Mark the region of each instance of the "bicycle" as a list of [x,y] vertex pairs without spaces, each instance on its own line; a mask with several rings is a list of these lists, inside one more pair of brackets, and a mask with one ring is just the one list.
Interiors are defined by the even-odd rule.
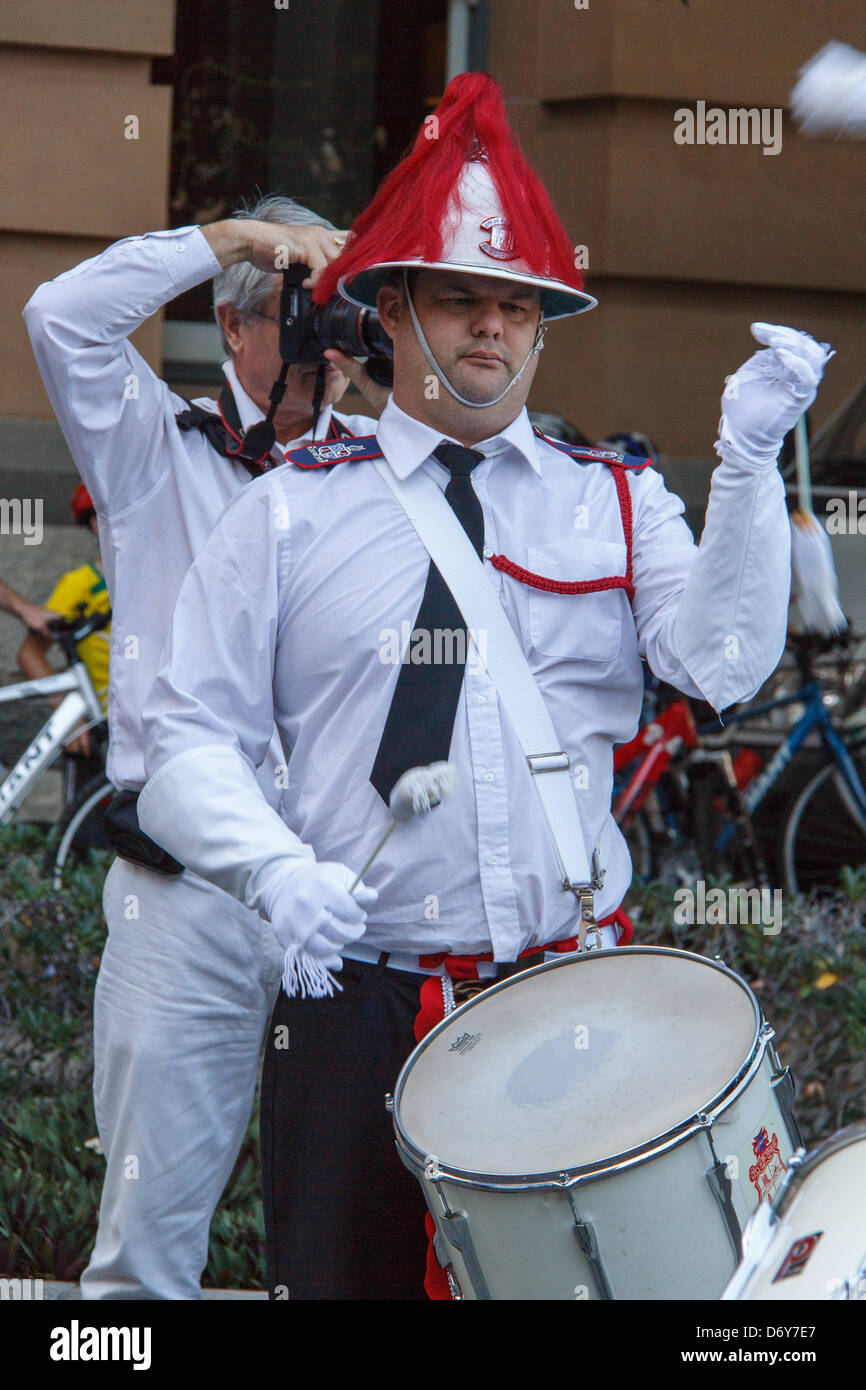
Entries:
[[[689,886],[700,876],[719,877],[725,873],[767,884],[766,866],[744,803],[733,759],[727,748],[712,750],[704,748],[687,699],[680,695],[661,709],[657,684],[647,693],[648,716],[635,738],[614,750],[614,774],[618,778],[612,813],[628,841],[635,873],[646,881],[654,878]],[[720,832],[729,825],[737,832],[722,841]],[[636,768],[626,780],[621,774],[636,761]]]
[[[812,735],[818,733],[827,759],[787,804],[779,836],[779,863],[787,892],[807,892],[837,880],[842,868],[866,865],[866,728],[854,719],[866,700],[866,667],[862,667],[842,698],[830,707],[822,680],[814,672],[816,657],[838,648],[846,650],[854,639],[847,633],[835,637],[793,636],[788,640],[801,676],[799,688],[727,715],[723,733],[715,724],[696,725],[687,701],[680,696],[659,712],[657,691],[648,694],[649,717],[633,741],[615,750],[614,773],[621,773],[638,758],[637,768],[617,793],[612,810],[630,845],[636,874],[689,884],[699,875],[718,878],[727,873],[768,886],[766,861],[752,817]],[[743,767],[742,754],[735,762],[730,752],[738,728],[764,720],[798,703],[805,711],[788,729],[766,766]]]
[[[798,690],[726,716],[725,741],[730,741],[732,728],[797,703],[804,705],[803,712],[764,767],[748,780],[741,795],[750,818],[814,732],[818,734],[827,759],[790,803],[779,834],[784,885],[788,893],[807,892],[837,880],[842,868],[866,865],[866,731],[845,726],[866,699],[866,670],[862,670],[846,694],[831,711],[824,699],[822,682],[814,673],[815,655],[849,644],[848,634],[837,637],[796,636],[788,640],[799,667],[802,684]],[[732,831],[727,825],[718,839],[723,851]],[[705,726],[697,731],[706,739],[712,728]]]
[[[22,701],[36,697],[62,694],[66,697],[50,714],[46,722],[0,783],[0,825],[8,824],[48,767],[52,765],[84,719],[87,730],[104,726],[106,718],[86,667],[78,656],[77,647],[86,637],[105,628],[111,622],[111,614],[97,613],[84,616],[84,605],[80,605],[81,617],[68,621],[60,619],[50,625],[67,662],[67,668],[55,674],[0,687],[0,703]],[[115,789],[103,773],[87,783],[65,808],[58,825],[59,839],[50,856],[55,891],[62,886],[63,871],[75,841],[88,817],[113,795]]]

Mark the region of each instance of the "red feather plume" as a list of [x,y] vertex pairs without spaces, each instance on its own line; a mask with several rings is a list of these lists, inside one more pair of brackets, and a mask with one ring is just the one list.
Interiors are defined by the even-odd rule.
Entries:
[[497,82],[485,73],[461,73],[451,81],[435,114],[435,121],[425,121],[411,150],[383,181],[370,204],[355,220],[346,248],[322,273],[313,296],[322,305],[335,294],[340,276],[351,277],[377,263],[417,258],[432,262],[440,259],[443,246],[442,225],[466,162],[481,145],[505,215],[514,227],[520,259],[530,265],[532,273],[554,277],[577,289],[583,289],[583,278],[574,263],[574,250],[541,182],[528,163],[507,120],[502,90]]

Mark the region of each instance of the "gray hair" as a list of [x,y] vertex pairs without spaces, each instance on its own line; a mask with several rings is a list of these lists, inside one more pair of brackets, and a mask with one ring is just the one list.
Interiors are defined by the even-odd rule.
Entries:
[[[258,269],[248,262],[238,262],[222,270],[213,280],[213,305],[214,315],[221,337],[224,351],[231,356],[217,311],[220,306],[229,304],[242,313],[248,313],[260,308],[272,292],[273,272]],[[260,198],[251,206],[244,206],[233,214],[234,218],[289,224],[318,225],[336,230],[334,224],[288,197],[280,195],[269,195]]]

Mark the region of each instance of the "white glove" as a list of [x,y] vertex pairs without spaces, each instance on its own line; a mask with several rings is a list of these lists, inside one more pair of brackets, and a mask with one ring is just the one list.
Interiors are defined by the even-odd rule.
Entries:
[[824,46],[801,70],[799,80],[791,96],[790,106],[792,114],[801,131],[808,136],[824,134],[866,136],[866,56],[848,45],[833,41]]
[[332,862],[317,863],[312,848],[304,844],[269,806],[247,760],[234,748],[224,743],[192,747],[170,759],[153,774],[139,797],[138,810],[140,827],[189,868],[255,910],[268,921],[287,952],[283,978],[287,993],[323,997],[332,993],[336,983],[328,974],[328,968],[341,969],[340,950],[364,933],[365,909],[376,900],[376,892],[359,883],[355,898],[347,891],[356,876],[344,865]]
[[755,466],[770,466],[775,464],[785,436],[814,401],[825,364],[834,353],[828,344],[817,343],[809,334],[786,327],[753,322],[750,329],[756,341],[768,346],[757,352],[728,380],[722,399],[722,413],[715,450],[723,460],[728,450]]
[[365,932],[366,910],[378,899],[377,891],[359,883],[353,894],[348,892],[357,875],[343,863],[324,861],[305,865],[295,870],[286,881],[272,910],[271,926],[280,944],[288,950],[297,950],[318,958],[327,969],[338,971],[342,968],[341,951],[351,942],[358,940]]

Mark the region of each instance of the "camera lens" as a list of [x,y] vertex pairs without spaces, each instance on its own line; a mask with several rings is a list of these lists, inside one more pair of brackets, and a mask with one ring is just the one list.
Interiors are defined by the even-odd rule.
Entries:
[[393,358],[393,348],[391,340],[382,327],[377,314],[373,310],[363,309],[335,297],[322,307],[317,307],[314,314],[314,333],[323,348],[333,348],[355,357]]

